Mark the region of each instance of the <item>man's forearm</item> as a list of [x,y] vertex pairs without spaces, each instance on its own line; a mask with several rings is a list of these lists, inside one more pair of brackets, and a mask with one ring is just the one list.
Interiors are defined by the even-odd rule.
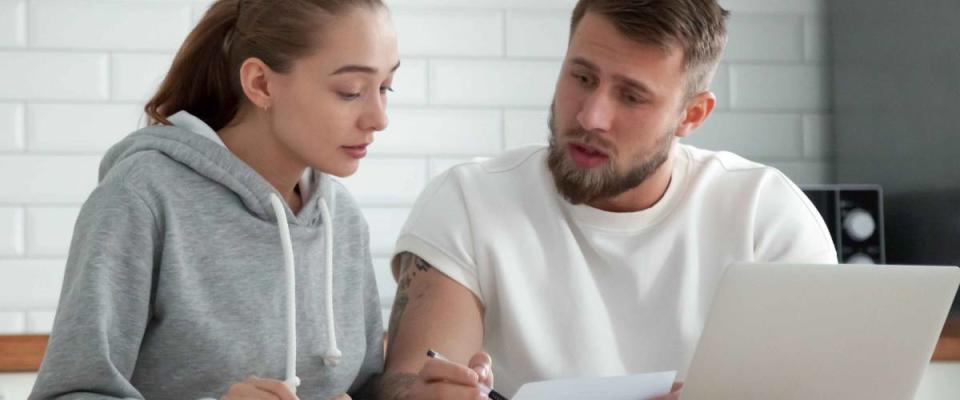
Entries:
[[417,379],[417,375],[410,373],[385,373],[376,376],[370,379],[357,395],[355,400],[408,400],[408,391]]

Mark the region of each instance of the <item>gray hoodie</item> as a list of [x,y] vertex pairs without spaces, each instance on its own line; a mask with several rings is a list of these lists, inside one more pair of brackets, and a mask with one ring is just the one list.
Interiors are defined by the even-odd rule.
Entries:
[[[153,126],[135,132],[109,150],[100,167],[100,183],[83,206],[75,229],[53,331],[31,399],[115,398],[190,399],[221,396],[230,386],[252,375],[284,380],[287,372],[287,342],[296,333],[296,372],[302,382],[297,393],[301,399],[327,399],[341,393],[352,393],[382,369],[382,328],[379,299],[370,259],[368,229],[358,207],[340,184],[313,170],[299,185],[305,201],[298,215],[279,202],[289,223],[289,242],[295,262],[295,332],[287,332],[288,282],[281,236],[285,233],[270,201],[275,190],[265,179],[225,148],[208,126],[189,114],[179,112],[173,126]],[[332,279],[329,283],[326,259],[328,239],[332,239]],[[343,352],[337,364],[323,359]],[[329,207],[330,222],[323,218],[323,202]]]

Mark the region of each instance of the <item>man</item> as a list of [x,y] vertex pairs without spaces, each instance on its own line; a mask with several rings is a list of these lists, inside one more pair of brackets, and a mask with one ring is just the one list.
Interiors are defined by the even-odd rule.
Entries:
[[[476,398],[476,381],[491,383],[490,360],[481,350],[491,353],[498,391],[511,396],[526,382],[549,379],[678,370],[682,379],[702,330],[709,304],[725,266],[732,262],[836,262],[835,248],[819,215],[800,190],[780,172],[729,153],[700,150],[676,142],[699,128],[714,108],[717,99],[708,89],[726,40],[726,12],[713,0],[581,0],[574,10],[570,40],[551,109],[549,148],[531,147],[510,151],[492,160],[458,166],[435,179],[421,195],[398,240],[393,266],[400,283],[391,320],[385,380],[394,383],[399,398]],[[425,358],[426,349],[434,349],[468,368]]]

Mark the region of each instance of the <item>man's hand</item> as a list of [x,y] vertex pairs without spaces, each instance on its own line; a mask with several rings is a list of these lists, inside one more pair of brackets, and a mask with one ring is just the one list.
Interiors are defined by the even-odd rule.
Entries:
[[683,384],[682,382],[674,382],[673,386],[672,386],[670,394],[662,396],[652,399],[653,400],[679,400],[679,394],[682,388]]
[[298,400],[297,396],[293,394],[283,381],[272,379],[263,379],[252,376],[241,382],[232,385],[221,400]]
[[469,363],[469,367],[438,359],[429,359],[422,367],[415,382],[410,386],[406,398],[410,400],[457,399],[485,399],[486,397],[477,387],[481,383],[491,388],[493,382],[493,375],[491,371],[491,357],[485,353],[478,353],[472,357]]

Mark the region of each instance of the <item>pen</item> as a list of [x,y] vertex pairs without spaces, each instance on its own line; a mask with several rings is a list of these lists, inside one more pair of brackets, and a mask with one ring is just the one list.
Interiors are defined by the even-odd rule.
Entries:
[[[509,400],[507,397],[497,392],[491,388],[482,383],[478,383],[478,389],[485,395],[489,398],[495,400]],[[428,350],[427,353],[428,357],[450,362],[450,361],[438,353],[432,350]]]

